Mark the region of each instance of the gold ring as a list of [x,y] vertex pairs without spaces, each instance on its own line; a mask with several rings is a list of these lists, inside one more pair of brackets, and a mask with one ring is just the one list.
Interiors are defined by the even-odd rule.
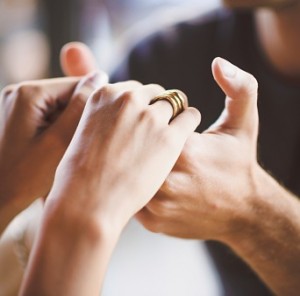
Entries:
[[167,90],[153,99],[150,104],[153,104],[158,101],[163,100],[168,101],[171,105],[173,109],[173,114],[170,120],[171,121],[172,120],[181,113],[188,107],[188,102],[187,97],[182,91],[174,89],[170,89],[172,90]]

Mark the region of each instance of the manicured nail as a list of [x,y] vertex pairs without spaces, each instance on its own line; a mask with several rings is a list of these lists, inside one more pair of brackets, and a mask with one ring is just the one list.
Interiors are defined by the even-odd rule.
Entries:
[[226,60],[221,58],[219,58],[218,61],[218,63],[222,72],[225,77],[230,78],[234,78],[236,76],[237,72],[237,67],[232,64]]

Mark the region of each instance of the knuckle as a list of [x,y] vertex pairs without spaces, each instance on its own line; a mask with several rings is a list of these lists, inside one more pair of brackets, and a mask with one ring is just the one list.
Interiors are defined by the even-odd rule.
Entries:
[[7,106],[7,105],[11,100],[13,96],[11,95],[14,93],[16,86],[17,85],[9,85],[2,89],[0,96],[1,96],[1,103],[3,106]]
[[93,93],[91,97],[91,103],[94,104],[98,104],[104,100],[108,100],[108,98],[110,98],[112,92],[111,87],[110,85],[106,85],[101,88]]
[[40,86],[35,85],[25,84],[24,85],[23,83],[16,86],[15,91],[17,101],[22,103],[26,103],[37,96],[41,95],[42,94],[42,90]]
[[129,83],[133,86],[135,87],[139,87],[143,85],[142,83],[136,80],[131,80],[127,82]]
[[134,116],[139,120],[145,120],[144,116],[146,116],[145,112],[146,111],[142,109],[142,104],[138,97],[135,93],[134,91],[127,91],[121,95],[118,99],[117,101],[120,109],[120,114],[123,119],[124,115],[126,119],[127,115]]
[[202,116],[201,112],[197,109],[192,107],[189,108],[189,112],[190,118],[194,121],[192,122],[196,122],[197,125],[199,125],[201,121],[202,117]]
[[161,223],[155,218],[152,215],[150,219],[149,216],[146,220],[142,221],[142,225],[149,231],[155,233],[161,233],[162,231]]
[[[163,184],[160,189],[160,192],[167,196],[176,196],[176,193],[178,189],[177,183],[175,178],[175,181],[173,176],[173,178],[168,177]],[[168,206],[170,206],[169,204]]]
[[5,87],[4,87],[1,92],[1,96],[5,98],[9,96],[13,91],[14,93],[14,91],[16,87],[16,85],[9,85]]
[[254,75],[250,74],[250,79],[253,85],[253,87],[258,87],[258,82]]
[[155,84],[149,84],[145,86],[152,89],[156,92],[158,93],[156,94],[159,94],[165,91],[165,87],[164,89],[161,85]]
[[140,105],[139,102],[138,98],[135,93],[134,91],[126,91],[121,95],[120,100],[122,103],[122,105],[127,106],[130,108],[135,108]]
[[258,86],[258,82],[257,80],[253,75],[248,73],[247,76],[247,81],[245,85],[245,91],[250,95],[255,95],[257,94]]
[[148,205],[148,209],[155,215],[162,218],[167,218],[171,216],[171,209],[170,204],[169,202],[165,200],[155,199]]

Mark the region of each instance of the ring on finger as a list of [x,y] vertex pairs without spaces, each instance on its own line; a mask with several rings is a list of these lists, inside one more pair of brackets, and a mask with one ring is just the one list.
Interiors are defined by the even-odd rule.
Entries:
[[158,101],[164,100],[168,102],[169,102],[172,107],[173,111],[173,114],[170,120],[171,121],[172,120],[181,113],[188,107],[188,101],[187,97],[182,91],[175,89],[170,89],[172,90],[167,90],[155,97],[153,99],[149,104],[153,104]]

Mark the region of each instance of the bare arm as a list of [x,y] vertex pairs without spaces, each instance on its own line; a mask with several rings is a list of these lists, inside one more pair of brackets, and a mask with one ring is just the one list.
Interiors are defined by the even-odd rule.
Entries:
[[249,215],[242,217],[235,222],[238,226],[232,226],[233,231],[226,241],[236,252],[240,256],[252,267],[277,295],[284,295],[295,296],[299,294],[300,285],[299,281],[300,277],[300,201],[294,196],[282,187],[270,176],[260,169],[257,187],[257,194],[251,201]]

